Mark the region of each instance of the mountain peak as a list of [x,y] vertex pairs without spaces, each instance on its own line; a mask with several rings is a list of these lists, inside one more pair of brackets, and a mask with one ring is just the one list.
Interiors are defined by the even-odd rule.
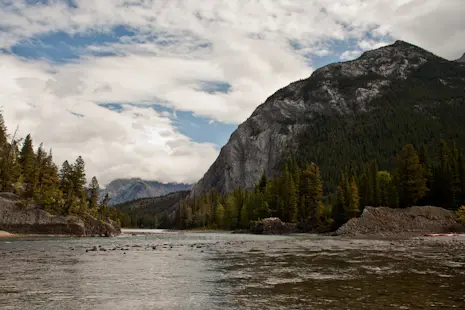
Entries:
[[[463,98],[463,78],[465,71],[461,66],[450,66],[449,62],[418,46],[399,40],[394,43],[365,53],[356,60],[334,63],[315,70],[309,78],[296,81],[279,90],[258,107],[248,119],[238,127],[220,153],[217,159],[191,192],[192,197],[214,188],[223,193],[233,192],[239,186],[244,189],[253,189],[265,171],[271,177],[280,172],[280,165],[291,155],[300,156],[307,160],[316,162],[323,169],[332,172],[325,177],[334,179],[338,172],[351,166],[351,161],[378,155],[375,150],[382,149],[387,145],[394,147],[385,153],[385,165],[390,164],[392,153],[401,148],[405,142],[421,143],[422,132],[430,134],[430,123],[437,125],[436,136],[441,136],[451,128],[462,128],[459,119],[449,118],[451,124],[437,119],[460,108],[459,98]],[[346,148],[352,150],[351,158],[341,157],[333,161],[335,154],[346,154]],[[400,138],[393,136],[393,128],[403,128],[396,131]],[[392,127],[394,123],[401,127]]]

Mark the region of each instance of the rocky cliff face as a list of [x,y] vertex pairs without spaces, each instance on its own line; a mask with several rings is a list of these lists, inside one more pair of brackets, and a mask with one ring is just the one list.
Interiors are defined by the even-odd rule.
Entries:
[[[397,41],[392,45],[364,53],[361,57],[353,61],[332,64],[316,70],[308,79],[297,81],[278,91],[257,108],[250,118],[240,125],[230,138],[229,142],[223,147],[217,159],[204,176],[193,188],[191,195],[215,188],[223,193],[232,191],[239,186],[250,189],[257,183],[264,170],[270,177],[274,175],[280,162],[285,155],[295,153],[300,147],[297,137],[305,132],[318,136],[318,125],[326,119],[364,114],[368,114],[378,108],[373,102],[385,95],[394,84],[398,85],[409,79],[410,75],[429,62],[451,63],[420,48],[402,41]],[[447,85],[449,79],[445,78],[442,84]]]
[[30,234],[64,235],[83,236],[114,236],[120,234],[120,229],[108,223],[103,222],[90,216],[83,217],[67,216],[58,216],[52,215],[42,210],[35,208],[28,208],[18,205],[15,201],[0,197],[0,229],[11,233]]
[[457,213],[442,208],[429,206],[421,207],[417,206],[405,209],[395,209],[382,207],[376,208],[370,207],[366,207],[360,217],[352,219],[342,226],[336,231],[336,235],[343,236],[358,236],[387,237],[394,236],[398,237],[409,236],[421,236],[426,233],[438,233],[465,232],[465,227],[458,223]]
[[173,192],[189,190],[193,187],[191,184],[166,183],[162,183],[155,181],[147,181],[137,178],[132,179],[118,179],[111,182],[106,187],[101,193],[102,198],[108,193],[110,197],[110,204],[114,205],[138,199],[152,197],[159,197]]

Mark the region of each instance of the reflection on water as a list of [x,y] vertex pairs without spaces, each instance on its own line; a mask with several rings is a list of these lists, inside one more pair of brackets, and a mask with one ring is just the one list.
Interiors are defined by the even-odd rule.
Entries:
[[[415,241],[392,241],[354,240],[301,236],[261,236],[206,233],[170,233],[156,235],[126,236],[116,238],[0,240],[0,309],[429,309],[433,307],[445,309],[465,309],[465,253],[462,247],[438,247]],[[90,251],[95,245],[101,251]]]

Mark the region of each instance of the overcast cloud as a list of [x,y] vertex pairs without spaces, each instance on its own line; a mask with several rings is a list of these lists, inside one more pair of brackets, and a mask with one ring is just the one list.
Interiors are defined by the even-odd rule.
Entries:
[[19,124],[21,136],[31,132],[36,144],[43,141],[46,148],[52,148],[57,163],[83,155],[89,176],[96,175],[103,184],[120,177],[138,177],[168,182],[196,182],[217,157],[220,145],[192,137],[188,130],[182,130],[175,111],[191,112],[190,126],[198,129],[201,118],[209,127],[202,127],[206,136],[214,134],[215,126],[241,123],[273,92],[295,80],[308,77],[316,66],[329,62],[353,59],[366,50],[379,47],[400,39],[416,44],[448,59],[458,59],[465,51],[465,6],[462,0],[292,0],[262,0],[250,1],[228,0],[181,1],[177,0],[155,1],[90,0],[48,1],[0,1],[0,100],[10,132]]

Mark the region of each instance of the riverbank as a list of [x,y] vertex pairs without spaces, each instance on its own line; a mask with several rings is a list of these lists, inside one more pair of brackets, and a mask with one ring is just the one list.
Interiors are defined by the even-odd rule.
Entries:
[[74,236],[78,237],[85,236],[115,236],[120,234],[120,228],[113,222],[106,222],[93,217],[88,214],[82,214],[78,216],[71,216],[53,215],[39,208],[32,206],[28,207],[17,203],[17,201],[0,197],[0,230],[15,234],[24,235],[65,236]]
[[0,229],[0,238],[10,238],[19,236],[21,235],[16,235],[9,233],[5,231],[1,231]]

